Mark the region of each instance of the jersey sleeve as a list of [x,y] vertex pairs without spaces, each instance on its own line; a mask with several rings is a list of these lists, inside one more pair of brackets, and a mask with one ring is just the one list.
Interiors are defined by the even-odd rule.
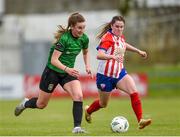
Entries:
[[85,35],[83,43],[83,47],[81,48],[86,49],[87,49],[89,44],[89,37],[88,39],[87,35]]
[[102,41],[104,42],[100,42],[99,47],[98,45],[97,50],[102,49],[106,51],[107,51],[112,44],[110,41]]
[[66,42],[66,38],[62,35],[58,42],[55,44],[55,49],[61,52],[63,52],[65,48]]
[[102,49],[106,51],[110,48],[108,47],[111,47],[113,44],[113,42],[111,34],[108,33],[106,34],[101,38],[99,46],[98,45],[97,50]]

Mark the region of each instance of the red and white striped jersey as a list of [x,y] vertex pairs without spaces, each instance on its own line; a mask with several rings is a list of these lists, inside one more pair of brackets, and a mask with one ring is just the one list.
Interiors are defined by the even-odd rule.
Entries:
[[109,77],[118,78],[121,71],[123,67],[124,54],[126,49],[125,39],[123,35],[120,37],[118,37],[113,34],[109,31],[101,38],[99,46],[98,45],[97,50],[104,50],[106,54],[119,56],[120,57],[120,61],[118,63],[117,61],[113,59],[107,60],[99,60],[98,68],[97,72],[104,75]]

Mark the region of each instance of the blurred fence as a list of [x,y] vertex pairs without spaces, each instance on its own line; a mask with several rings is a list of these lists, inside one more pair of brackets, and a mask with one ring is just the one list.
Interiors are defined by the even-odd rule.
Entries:
[[172,92],[170,91],[175,91],[180,92],[180,69],[178,73],[178,71],[162,72],[153,72],[153,71],[149,74],[148,75],[151,82],[149,88],[150,91],[163,92],[166,90],[167,91]]

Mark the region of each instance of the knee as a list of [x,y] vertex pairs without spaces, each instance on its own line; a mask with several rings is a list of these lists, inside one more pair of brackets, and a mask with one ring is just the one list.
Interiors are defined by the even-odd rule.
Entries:
[[130,95],[137,93],[138,94],[137,90],[135,89],[132,89],[128,90],[127,94]]
[[81,101],[82,103],[83,99],[83,96],[81,95],[77,95],[73,97],[73,100],[77,101]]
[[38,103],[37,101],[37,107],[40,109],[44,109],[47,105],[47,103],[42,103],[44,102]]
[[129,95],[136,94],[140,94],[135,90],[133,92],[132,90],[129,94]]

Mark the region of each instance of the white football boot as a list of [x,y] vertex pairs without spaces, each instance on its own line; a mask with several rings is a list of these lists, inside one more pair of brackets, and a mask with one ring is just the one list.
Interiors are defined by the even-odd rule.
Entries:
[[85,130],[80,127],[74,127],[73,131],[72,129],[72,133],[78,134],[76,133],[87,133]]
[[24,100],[22,100],[22,102],[17,106],[16,107],[14,112],[15,116],[18,116],[26,109],[24,105],[25,105],[25,104],[29,99],[28,98],[24,98]]

